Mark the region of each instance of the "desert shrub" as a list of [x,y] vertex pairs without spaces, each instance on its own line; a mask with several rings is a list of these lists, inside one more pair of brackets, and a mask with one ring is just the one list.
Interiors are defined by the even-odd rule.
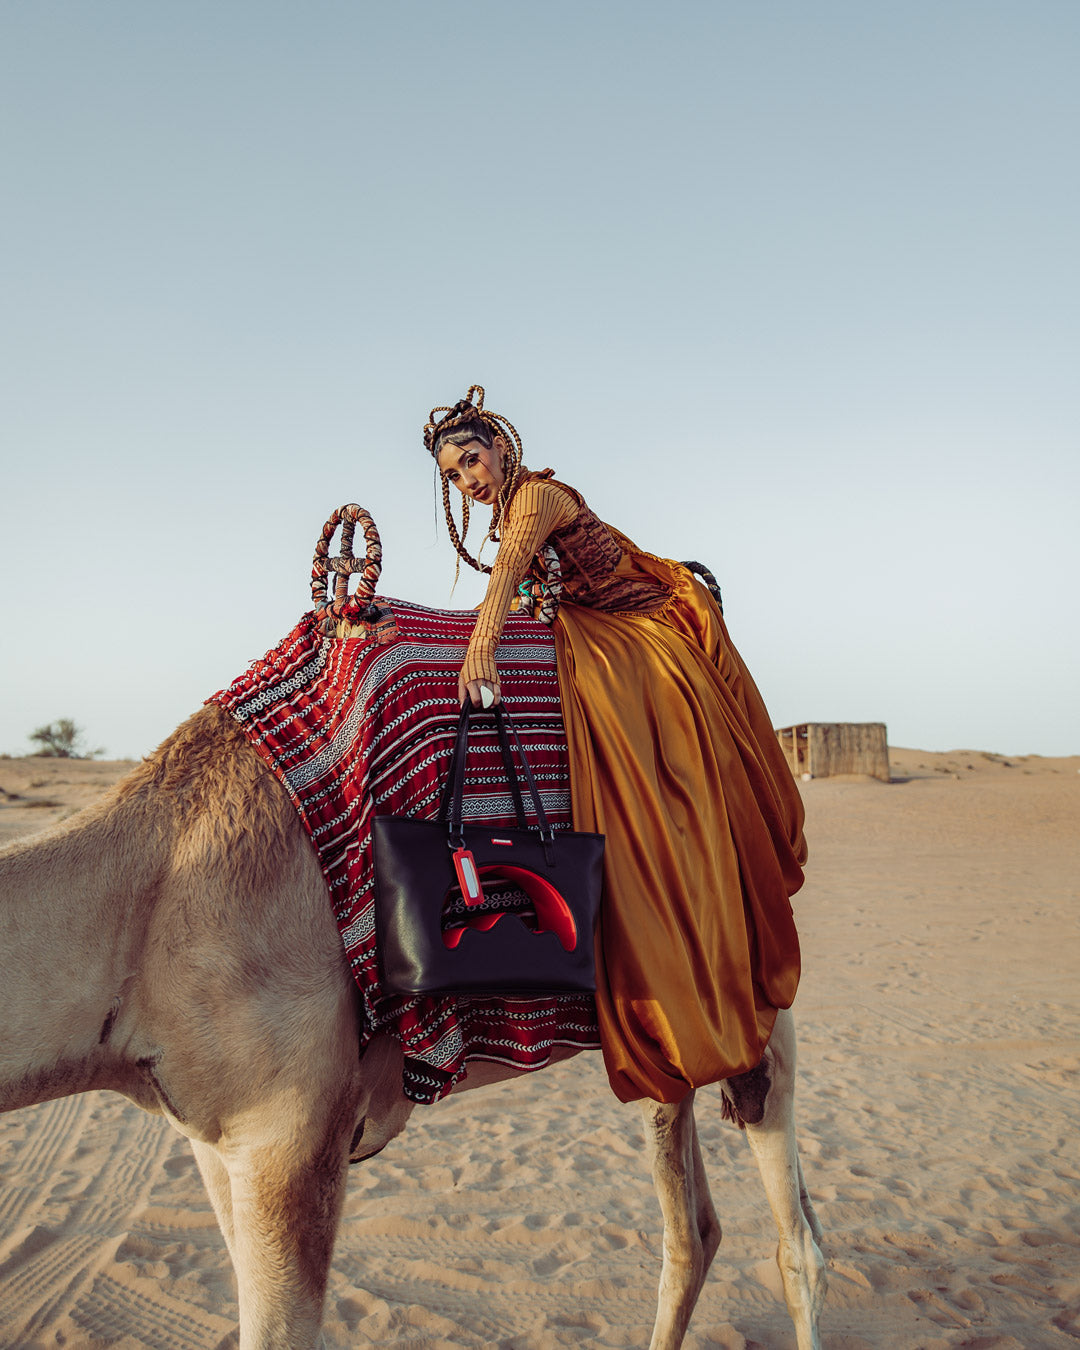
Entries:
[[84,744],[84,731],[71,718],[60,718],[56,722],[43,725],[29,734],[28,739],[38,747],[34,753],[42,756],[84,759],[92,759],[104,754],[103,748],[87,749]]

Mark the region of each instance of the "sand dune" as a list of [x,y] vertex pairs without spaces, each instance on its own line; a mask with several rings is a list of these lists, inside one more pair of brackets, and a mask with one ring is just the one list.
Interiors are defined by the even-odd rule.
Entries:
[[[1080,902],[1080,759],[1008,758],[969,750],[944,754],[892,749],[894,782],[817,780],[804,784],[812,864],[796,905],[804,946],[804,982],[796,1008],[801,1038],[799,1125],[806,1173],[826,1233],[830,1280],[822,1337],[831,1350],[896,1347],[1038,1350],[1080,1342]],[[444,1347],[626,1347],[647,1345],[659,1266],[660,1221],[643,1156],[638,1114],[611,1098],[595,1054],[416,1113],[405,1134],[353,1174],[327,1302],[328,1346],[371,1344],[438,1350]],[[185,1141],[117,1096],[88,1093],[0,1119],[0,1346],[189,1349],[234,1344],[236,1297],[226,1253]],[[794,1344],[773,1261],[775,1234],[749,1153],[737,1131],[721,1121],[717,1088],[699,1093],[698,1124],[726,1237],[688,1334],[687,1347],[786,1347]],[[0,840],[50,824],[118,778],[128,765],[25,759],[0,761]]]

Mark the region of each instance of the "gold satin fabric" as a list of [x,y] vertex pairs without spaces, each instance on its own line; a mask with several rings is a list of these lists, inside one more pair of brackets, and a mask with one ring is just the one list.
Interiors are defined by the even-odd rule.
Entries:
[[801,884],[805,850],[802,803],[760,695],[729,639],[721,613],[703,586],[679,565],[641,553],[613,530],[626,552],[617,570],[628,577],[653,576],[672,597],[653,614],[608,613],[563,599],[556,622],[560,690],[568,740],[574,827],[605,834],[605,892],[597,938],[597,1003],[604,1058],[613,1091],[621,1100],[678,1101],[689,1089],[746,1071],[760,1062],[778,1010],[793,1002],[800,973],[800,951],[789,899]]

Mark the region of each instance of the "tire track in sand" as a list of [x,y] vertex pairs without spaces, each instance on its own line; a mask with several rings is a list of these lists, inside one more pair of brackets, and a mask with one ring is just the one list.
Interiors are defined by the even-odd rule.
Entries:
[[204,1350],[219,1343],[236,1328],[233,1322],[166,1294],[152,1281],[120,1282],[104,1272],[84,1295],[73,1312],[72,1320],[86,1335],[102,1339],[116,1336],[119,1328],[149,1350]]
[[[198,1306],[162,1292],[155,1282],[131,1275],[127,1263],[117,1263],[117,1255],[138,1212],[146,1207],[177,1137],[162,1120],[100,1094],[88,1094],[39,1107],[28,1133],[9,1151],[2,1221],[8,1237],[0,1247],[0,1346],[12,1347],[53,1336],[70,1340],[74,1329],[85,1335],[129,1336],[139,1344],[169,1350],[190,1350],[219,1342],[233,1325]],[[91,1180],[72,1194],[72,1163]]]
[[6,1158],[0,1195],[0,1229],[9,1234],[14,1232],[31,1210],[40,1210],[42,1199],[42,1180],[55,1172],[75,1151],[81,1131],[80,1121],[88,1114],[86,1097],[73,1096],[25,1109],[31,1123],[21,1141],[15,1130],[24,1123],[16,1117],[11,1123],[13,1128],[4,1132]]

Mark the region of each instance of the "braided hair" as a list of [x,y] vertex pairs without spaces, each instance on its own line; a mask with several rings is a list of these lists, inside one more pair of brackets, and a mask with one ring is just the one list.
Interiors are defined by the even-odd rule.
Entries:
[[[498,542],[498,528],[518,481],[522,460],[522,444],[517,431],[507,419],[484,408],[484,388],[474,384],[469,387],[465,398],[452,405],[433,408],[424,429],[424,443],[437,465],[440,452],[447,445],[464,445],[476,440],[490,449],[498,436],[508,445],[503,466],[504,479],[493,508],[491,522],[484,541]],[[453,518],[450,481],[440,470],[444,512],[449,534],[459,559],[455,573],[455,582],[461,559],[480,573],[490,573],[491,567],[472,557],[465,545],[470,513],[470,498],[463,496],[461,531]]]

